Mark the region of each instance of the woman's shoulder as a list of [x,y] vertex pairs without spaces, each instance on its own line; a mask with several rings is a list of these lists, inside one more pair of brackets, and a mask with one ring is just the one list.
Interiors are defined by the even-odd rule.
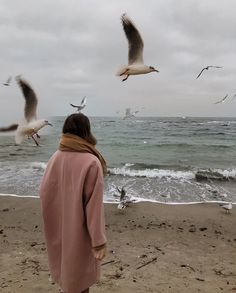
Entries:
[[86,152],[68,152],[57,150],[52,156],[51,158],[52,160],[57,159],[68,159],[71,163],[73,162],[77,163],[79,160],[80,164],[84,164],[89,166],[92,165],[96,166],[97,164],[99,167],[100,163],[100,162],[98,158],[94,155],[90,153]]

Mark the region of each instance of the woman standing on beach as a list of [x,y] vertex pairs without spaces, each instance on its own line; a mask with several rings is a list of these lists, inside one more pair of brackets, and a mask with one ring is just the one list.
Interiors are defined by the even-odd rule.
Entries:
[[103,208],[103,176],[106,172],[106,163],[102,156],[95,148],[96,140],[90,130],[90,123],[88,118],[81,113],[70,115],[65,121],[62,132],[59,148],[50,159],[47,165],[40,187],[40,196],[41,200],[44,225],[44,230],[48,255],[49,267],[53,281],[59,284],[64,293],[85,293],[89,292],[89,287],[96,283],[100,275],[100,262],[105,255],[106,247],[105,226]]

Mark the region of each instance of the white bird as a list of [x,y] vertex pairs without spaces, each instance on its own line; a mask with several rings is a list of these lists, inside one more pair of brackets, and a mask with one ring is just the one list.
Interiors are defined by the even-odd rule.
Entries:
[[9,86],[12,78],[10,75],[7,80],[5,80],[7,81],[3,83],[3,85],[8,86]]
[[123,118],[123,119],[127,119],[135,117],[135,115],[140,111],[137,111],[131,112],[131,109],[130,108],[126,108],[125,115]]
[[228,93],[224,98],[214,103],[215,104],[224,103],[227,97],[228,97]]
[[122,76],[125,77],[121,80],[123,81],[127,80],[130,74],[131,75],[146,74],[152,72],[159,72],[158,70],[151,66],[144,65],[143,58],[143,49],[144,45],[143,41],[139,32],[133,23],[130,19],[125,13],[121,17],[123,28],[125,33],[128,40],[129,47],[128,60],[128,65],[124,66],[121,67],[117,73],[118,76]]
[[80,112],[84,107],[85,109],[86,103],[86,97],[84,97],[81,102],[81,104],[77,106],[78,105],[70,104],[70,105],[75,108],[77,108],[76,112]]
[[230,203],[224,204],[226,205],[221,205],[221,207],[227,212],[225,213],[229,213],[233,206],[231,201]]
[[21,122],[17,124],[12,124],[11,126],[7,127],[0,128],[0,131],[4,132],[16,130],[15,139],[16,144],[20,144],[26,137],[30,138],[31,137],[34,141],[36,145],[40,145],[39,144],[36,138],[40,138],[39,134],[38,136],[38,131],[45,126],[48,125],[52,126],[52,124],[48,122],[49,121],[42,119],[37,121],[37,117],[36,113],[38,100],[36,95],[34,91],[28,83],[19,76],[17,76],[16,79],[22,91],[25,101],[24,115],[25,119]]

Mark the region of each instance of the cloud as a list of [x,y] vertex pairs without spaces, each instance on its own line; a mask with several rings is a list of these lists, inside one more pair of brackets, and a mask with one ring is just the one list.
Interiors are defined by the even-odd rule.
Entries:
[[[234,116],[235,106],[232,102],[216,108],[213,104],[215,98],[219,98],[227,93],[234,94],[236,90],[234,79],[236,71],[236,42],[235,35],[236,19],[234,15],[236,4],[233,0],[222,1],[218,0],[182,0],[176,1],[172,0],[148,1],[140,0],[136,1],[126,0],[116,1],[112,0],[96,1],[55,0],[38,2],[27,0],[23,2],[2,0],[0,6],[0,44],[2,56],[0,63],[2,82],[10,75],[22,74],[34,87],[39,97],[38,116],[67,115],[70,110],[67,104],[81,100],[82,96],[87,95],[87,104],[86,115],[113,115],[117,110],[124,111],[125,107],[142,108],[144,104],[146,110],[140,111],[140,115],[174,116],[178,115],[207,116]],[[146,64],[155,66],[160,70],[159,74],[152,73],[148,75],[131,77],[123,84],[115,75],[119,66],[127,62],[128,44],[119,18],[123,12],[127,12],[140,31],[144,40],[144,59]],[[12,115],[18,119],[23,115],[24,101],[19,88],[14,84],[8,88],[1,86],[0,103],[0,124],[12,121]],[[221,65],[223,69],[210,70],[196,81],[196,76],[205,65]]]

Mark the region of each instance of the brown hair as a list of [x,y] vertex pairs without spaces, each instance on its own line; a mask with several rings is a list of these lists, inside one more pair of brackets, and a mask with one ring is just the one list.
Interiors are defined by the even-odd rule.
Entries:
[[64,135],[65,134],[68,133],[76,135],[84,139],[88,142],[93,145],[96,145],[97,141],[96,139],[91,132],[90,122],[88,118],[88,117],[81,113],[74,113],[76,114],[71,114],[71,115],[67,117],[64,123],[62,131]]

